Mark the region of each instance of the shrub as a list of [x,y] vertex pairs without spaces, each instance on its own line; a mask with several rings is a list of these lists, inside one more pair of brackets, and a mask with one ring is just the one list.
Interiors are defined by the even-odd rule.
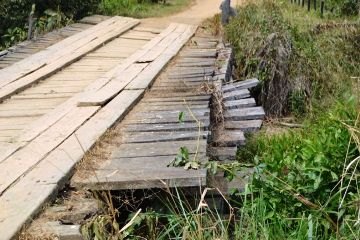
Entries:
[[0,3],[0,36],[3,36],[5,31],[16,27],[24,29],[27,23],[28,17],[31,10],[32,4],[36,4],[36,17],[40,17],[43,16],[45,11],[49,9],[56,11],[62,12],[69,18],[78,19],[89,14],[97,9],[100,0],[2,0]]
[[358,236],[360,229],[355,223],[360,220],[357,215],[360,209],[358,204],[359,198],[359,189],[357,185],[359,178],[359,166],[360,161],[359,150],[359,108],[353,98],[343,104],[339,104],[329,112],[324,114],[314,122],[308,123],[303,130],[291,131],[282,135],[268,137],[261,135],[252,140],[252,146],[247,148],[251,150],[258,168],[250,187],[254,198],[261,198],[265,215],[271,216],[266,224],[271,225],[279,220],[284,224],[283,229],[288,234],[296,232],[303,220],[311,215],[318,236],[324,239],[329,239],[329,236],[352,236],[351,231]]

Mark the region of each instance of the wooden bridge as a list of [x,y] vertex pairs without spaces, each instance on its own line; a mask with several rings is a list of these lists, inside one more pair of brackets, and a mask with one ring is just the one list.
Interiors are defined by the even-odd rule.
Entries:
[[[224,46],[221,41],[195,26],[173,23],[162,30],[153,26],[143,26],[139,20],[121,17],[92,16],[59,30],[47,34],[35,40],[17,45],[0,57],[0,231],[0,239],[10,239],[16,237],[24,225],[39,213],[43,205],[55,197],[57,193],[72,177],[71,184],[78,189],[107,190],[207,186],[207,173],[205,169],[186,170],[181,167],[167,167],[182,147],[187,147],[191,156],[200,161],[234,159],[237,147],[245,143],[244,132],[258,130],[261,126],[264,113],[250,96],[249,89],[257,85],[258,81],[254,79],[231,83],[231,49]],[[183,122],[179,123],[179,113],[183,113]],[[75,172],[75,166],[81,161]]]

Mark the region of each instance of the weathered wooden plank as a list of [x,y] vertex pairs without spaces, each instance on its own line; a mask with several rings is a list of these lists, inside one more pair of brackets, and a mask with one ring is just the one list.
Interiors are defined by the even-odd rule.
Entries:
[[[115,18],[105,21],[90,29],[63,40],[57,43],[45,50],[33,55],[29,58],[25,59],[22,61],[15,64],[9,68],[0,71],[0,75],[3,77],[7,76],[2,82],[2,86],[16,80],[22,76],[37,70],[46,64],[50,57],[54,58],[55,57],[64,56],[64,52],[57,52],[52,50],[67,48],[69,44],[77,42],[83,39],[85,35],[89,35],[87,39],[88,41],[92,39],[95,31],[106,29],[115,23],[117,19]],[[70,50],[75,49],[70,46]],[[100,32],[103,34],[103,31]]]
[[51,221],[47,222],[43,222],[36,227],[38,228],[31,228],[32,232],[29,233],[30,237],[34,239],[46,238],[50,238],[50,237],[59,239],[64,240],[82,240],[84,239],[81,233],[81,226],[79,225],[74,225],[62,224],[58,221]]
[[255,107],[256,105],[255,99],[253,98],[244,98],[246,99],[233,100],[223,101],[225,109],[234,109],[248,107]]
[[144,68],[149,65],[146,63],[141,64],[134,64],[130,66],[120,74],[114,77],[112,81],[111,81],[102,88],[93,94],[95,95],[87,96],[82,100],[78,101],[78,106],[91,106],[104,105],[108,101],[116,96],[121,90],[125,88],[126,85],[139,75]]
[[50,199],[56,195],[57,190],[63,187],[71,170],[84,154],[76,138],[70,137],[48,156],[26,175],[17,182],[0,196],[0,229],[2,239],[11,239],[16,236],[23,226],[26,223],[32,219],[30,218],[40,211],[43,204],[50,198]]
[[[102,164],[97,171],[86,174],[81,174],[86,176],[85,178],[79,175],[73,178],[72,184],[78,187],[83,187],[93,189],[105,189],[112,190],[140,188],[167,187],[175,187],[200,186],[206,182],[205,178],[199,182],[198,178],[206,177],[206,171],[202,170],[186,170],[182,168],[167,167],[174,159],[176,154],[171,154],[171,155],[151,157],[125,158],[111,159]],[[205,161],[208,159],[203,155],[198,155],[196,158],[200,161]],[[194,157],[194,155],[190,155],[190,159]]]
[[177,24],[175,29],[158,43],[159,44],[154,45],[149,51],[136,61],[139,62],[151,62],[158,58],[164,51],[180,37],[183,33],[187,31],[188,26],[183,24]]
[[[152,132],[157,131],[161,132],[176,131],[198,131],[199,127],[197,123],[195,122],[190,122],[186,123],[180,123],[182,124],[176,123],[168,123],[162,124],[158,123],[152,124],[128,124],[123,127],[124,132],[125,131],[132,132]],[[202,122],[200,128],[202,130],[208,130],[209,126],[209,122]]]
[[194,58],[214,58],[218,55],[217,54],[216,50],[212,50],[208,49],[204,50],[190,49],[192,50],[187,50],[182,52],[180,55],[181,57]]
[[48,129],[27,145],[9,157],[5,159],[1,156],[0,161],[0,194],[4,192],[7,188],[27,171],[39,162],[49,153],[60,144],[68,137],[82,124],[98,110],[98,107],[88,107],[86,108],[76,108],[70,112],[55,124]]
[[161,49],[160,53],[156,52],[155,55],[153,52],[138,61],[147,61],[155,58],[152,63],[150,63],[148,68],[141,74],[130,83],[125,89],[145,89],[149,87],[155,79],[159,73],[166,65],[178,52],[183,46],[190,38],[190,37],[194,35],[197,27],[188,26],[190,27],[185,28],[185,31],[180,31],[181,34],[177,34],[176,40],[171,42],[171,45],[165,49]]
[[137,143],[158,142],[181,141],[189,140],[206,139],[207,139],[209,132],[207,131],[201,131],[199,132],[195,130],[196,131],[180,132],[173,131],[171,132],[134,132],[128,133],[124,135],[123,142],[128,143]]
[[223,130],[218,132],[215,134],[214,143],[217,145],[215,146],[230,147],[234,147],[245,144],[245,139],[244,132],[240,130]]
[[163,156],[172,155],[178,152],[181,147],[187,147],[190,154],[195,154],[197,149],[197,145],[199,144],[198,153],[206,153],[206,148],[207,144],[206,140],[194,141],[179,141],[165,142],[160,144],[158,143],[137,143],[121,144],[112,154],[112,158],[140,157]]
[[241,99],[248,98],[250,97],[250,93],[249,90],[245,89],[240,89],[235,91],[225,92],[223,95],[223,100],[226,101],[233,100],[237,100]]
[[265,115],[265,113],[262,107],[252,107],[250,108],[234,109],[226,111],[224,115],[225,120],[228,121],[250,120],[257,119],[263,119]]
[[146,169],[124,171],[110,170],[96,171],[93,178],[87,179],[82,183],[80,179],[73,183],[74,186],[81,188],[89,188],[93,190],[111,190],[134,189],[164,188],[185,187],[197,187],[206,185],[206,178],[207,176],[206,169],[194,170],[186,170],[182,168],[159,168],[150,171]]
[[247,89],[252,88],[258,85],[260,82],[258,79],[254,78],[253,79],[249,79],[241,81],[230,83],[223,86],[222,87],[222,91],[224,92],[228,92],[235,91],[241,89]]
[[140,22],[136,21],[130,21],[125,24],[117,24],[113,30],[101,35],[75,50],[68,54],[61,57],[55,56],[58,58],[54,61],[46,63],[42,63],[40,67],[38,67],[32,72],[18,80],[19,77],[9,79],[13,79],[8,81],[9,85],[3,86],[0,90],[0,100],[3,100],[8,97],[17,92],[22,90],[32,84],[47,76],[65,66],[73,62],[83,56],[90,51],[99,46],[105,42],[119,35]]
[[144,99],[144,102],[183,102],[185,105],[187,101],[191,103],[199,101],[209,101],[211,97],[211,95],[200,95],[198,96],[194,96],[172,97],[165,97],[167,96],[162,97],[152,98],[148,98]]
[[[174,117],[179,116],[180,113],[184,114],[184,116],[187,115],[191,115],[191,113],[195,116],[206,116],[210,114],[210,109],[195,109],[191,110],[191,112],[187,109],[183,109],[185,110],[173,110],[153,111],[149,111],[149,110],[145,112],[137,112],[133,113],[130,119],[133,118],[159,118]],[[1,114],[1,110],[0,112]]]
[[237,147],[212,147],[208,149],[208,153],[211,158],[212,159],[220,161],[231,161],[235,160],[237,151]]
[[[165,117],[157,116],[159,117],[148,118],[150,119],[132,118],[128,117],[125,121],[127,123],[141,123],[145,124],[164,123],[179,123],[179,119],[178,116],[173,116],[175,117],[169,116],[170,117]],[[210,117],[208,116],[196,116],[196,118],[195,120],[192,116],[186,115],[185,116],[182,122],[186,123],[189,122],[194,122],[198,121],[207,123],[208,122]]]
[[182,101],[170,102],[172,101],[160,102],[162,101],[156,102],[141,102],[139,105],[144,107],[149,106],[149,110],[152,107],[158,107],[169,106],[169,107],[173,106],[173,109],[175,109],[188,106],[190,107],[190,109],[201,106],[201,107],[205,106],[209,106],[209,101],[207,100],[203,100],[205,101],[185,101],[187,102]]
[[240,130],[246,132],[252,132],[260,129],[262,124],[262,120],[245,120],[243,121],[225,121],[224,126],[226,129],[233,130]]
[[88,121],[76,131],[76,135],[83,148],[87,150],[94,144],[99,137],[105,133],[107,129],[111,127],[115,122],[122,119],[140,99],[144,92],[143,90],[124,90],[104,107]]
[[[160,34],[145,45],[138,51],[136,52],[128,58],[121,64],[117,66],[110,71],[105,75],[87,87],[85,91],[89,93],[86,95],[82,99],[80,104],[84,104],[88,101],[85,99],[90,98],[94,96],[98,90],[102,88],[112,80],[114,76],[122,76],[124,71],[130,67],[133,64],[140,58],[146,54],[151,48],[155,46],[163,39],[169,34],[175,30],[177,26],[176,24],[172,24]],[[114,88],[118,93],[124,87],[122,86]],[[112,98],[111,93],[110,95],[104,102]],[[140,65],[141,66],[147,66],[145,65]]]

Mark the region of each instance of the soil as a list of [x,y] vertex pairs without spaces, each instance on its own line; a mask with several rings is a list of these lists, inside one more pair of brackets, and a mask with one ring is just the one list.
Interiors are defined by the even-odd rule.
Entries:
[[[220,13],[220,5],[223,0],[194,0],[194,4],[187,9],[179,13],[169,16],[157,18],[152,18],[142,19],[142,25],[145,26],[161,28],[165,28],[168,24],[172,22],[183,23],[187,24],[200,25],[202,21],[213,16],[218,13]],[[234,7],[241,4],[245,0],[232,0],[231,5]]]

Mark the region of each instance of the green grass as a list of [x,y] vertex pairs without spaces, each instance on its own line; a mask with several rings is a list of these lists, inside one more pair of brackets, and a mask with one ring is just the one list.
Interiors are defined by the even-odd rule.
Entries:
[[164,3],[162,1],[158,2],[153,1],[149,0],[102,0],[102,3],[100,5],[100,12],[106,15],[117,15],[134,17],[139,18],[156,17],[160,17],[169,15],[180,11],[190,6],[193,1],[191,0],[169,0]]

